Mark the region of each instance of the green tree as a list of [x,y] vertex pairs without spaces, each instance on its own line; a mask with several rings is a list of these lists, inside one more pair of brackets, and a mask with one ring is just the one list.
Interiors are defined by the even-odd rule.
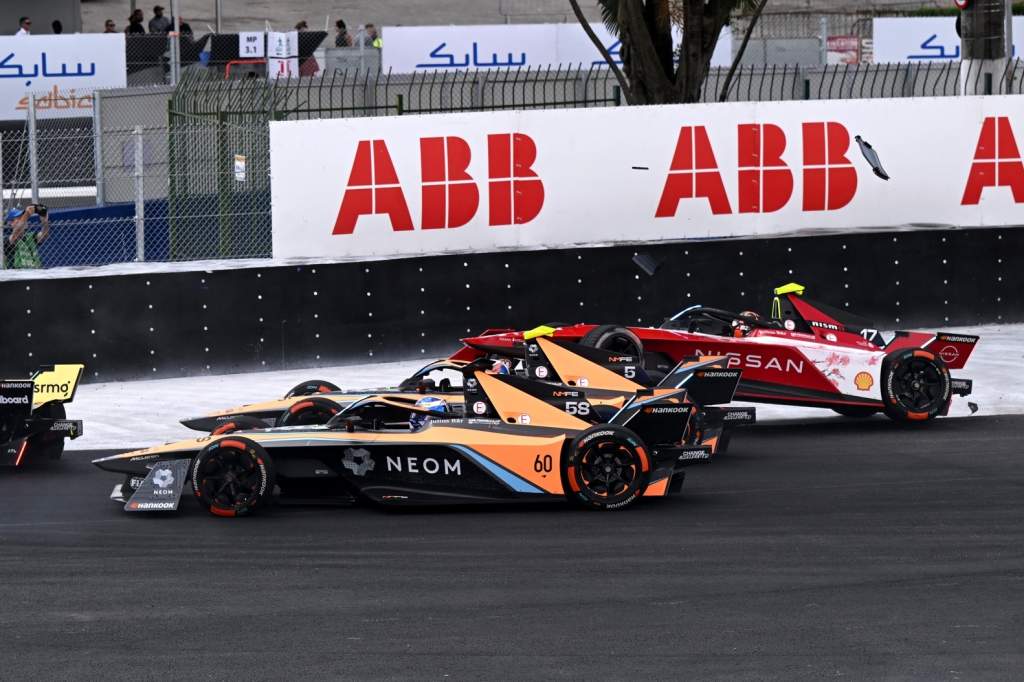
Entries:
[[[660,104],[700,101],[701,92],[720,33],[735,12],[749,13],[751,17],[744,39],[734,60],[722,92],[723,99],[757,20],[768,0],[597,0],[604,22],[621,42],[620,56],[624,67],[620,69],[591,30],[576,0],[569,0],[575,15],[618,79],[627,101],[632,104]],[[682,26],[683,38],[677,54],[673,46],[672,29],[675,24]]]

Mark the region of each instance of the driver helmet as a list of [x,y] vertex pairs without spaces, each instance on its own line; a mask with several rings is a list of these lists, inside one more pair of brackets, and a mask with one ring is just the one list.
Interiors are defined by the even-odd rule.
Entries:
[[416,401],[415,406],[430,413],[425,415],[423,412],[412,412],[409,419],[410,431],[416,431],[422,428],[428,424],[431,418],[430,414],[436,414],[440,416],[447,415],[450,411],[448,403],[444,399],[434,396],[426,396]]
[[498,375],[510,375],[510,361],[507,359],[496,359],[487,373]]
[[740,337],[748,335],[753,330],[753,324],[761,320],[761,315],[754,311],[746,310],[739,313],[737,318],[732,322],[733,332],[733,336]]

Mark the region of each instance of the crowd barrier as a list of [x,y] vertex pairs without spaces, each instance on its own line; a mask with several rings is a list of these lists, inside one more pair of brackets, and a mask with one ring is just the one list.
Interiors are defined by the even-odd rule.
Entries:
[[85,361],[90,381],[278,369],[444,355],[455,349],[459,338],[496,325],[523,328],[553,322],[657,324],[681,308],[697,303],[730,309],[768,311],[772,287],[792,280],[808,286],[808,294],[873,320],[880,329],[951,327],[1024,320],[1024,307],[1019,296],[1024,280],[1019,254],[1024,253],[1024,227],[850,233],[841,235],[683,242],[594,248],[482,253],[319,265],[255,267],[101,276],[97,270],[75,277],[0,281],[0,372],[17,377],[39,363]]

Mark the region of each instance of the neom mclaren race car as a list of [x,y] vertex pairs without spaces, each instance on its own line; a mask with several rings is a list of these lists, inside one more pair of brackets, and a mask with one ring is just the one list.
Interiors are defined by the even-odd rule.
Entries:
[[[682,358],[698,355],[723,355],[729,357],[729,366],[743,369],[735,399],[828,408],[848,417],[864,417],[881,412],[898,421],[923,421],[947,414],[953,395],[970,395],[972,381],[950,377],[950,371],[963,368],[979,339],[975,335],[897,331],[887,342],[870,322],[803,296],[804,286],[792,283],[776,288],[770,318],[750,312],[739,313],[696,305],[682,310],[658,328],[584,324],[557,326],[525,332],[505,332],[464,339],[465,345],[481,354],[512,354],[530,344],[530,339],[542,333],[555,340],[576,342],[620,353],[635,360],[654,379]],[[543,364],[533,367],[533,376],[573,384],[572,377],[564,377]],[[467,359],[472,354],[458,353],[452,357]]]
[[82,435],[83,428],[81,420],[67,420],[64,404],[72,401],[84,368],[81,364],[42,366],[28,379],[9,379],[0,381],[0,467],[20,467],[30,460],[59,459],[63,452],[65,438],[73,439]]
[[[406,407],[425,395],[437,396],[445,400],[456,416],[466,416],[463,401],[463,369],[470,360],[453,357],[431,362],[400,383],[397,388],[354,391],[342,391],[328,381],[314,379],[302,382],[288,391],[282,399],[256,403],[223,409],[210,414],[181,420],[182,424],[193,429],[217,435],[241,429],[324,424],[346,407],[372,395],[387,399]],[[551,358],[544,356],[531,343],[534,353],[524,355],[524,348],[514,349],[518,357],[498,357],[509,371],[542,379],[546,376],[544,369],[539,373],[529,371],[530,363],[544,362],[551,367],[552,377],[563,376],[592,376],[589,385],[592,389],[608,388],[627,392],[629,397],[637,390],[655,384],[634,362],[618,354],[574,344],[563,344]]]
[[[215,516],[248,515],[275,499],[309,502],[349,503],[362,499],[393,506],[569,499],[594,509],[622,509],[643,496],[662,496],[680,491],[686,465],[706,460],[727,447],[727,427],[754,420],[753,409],[710,407],[730,401],[741,372],[725,368],[723,357],[679,363],[658,388],[637,390],[617,408],[578,389],[482,371],[491,362],[483,360],[465,366],[465,399],[478,418],[437,418],[416,429],[388,423],[397,406],[387,398],[371,396],[350,405],[325,425],[284,427],[212,435],[94,460],[96,467],[126,476],[110,496],[131,511],[176,510],[187,480],[193,496]],[[406,412],[419,407],[401,403],[397,408]]]
[[354,391],[343,391],[330,381],[315,379],[304,381],[289,390],[283,398],[228,408],[205,415],[183,419],[181,423],[188,428],[209,433],[218,434],[242,428],[264,428],[270,426],[284,426],[324,424],[348,405],[371,396],[387,393],[399,399],[410,399],[414,401],[425,393],[441,396],[458,411],[462,408],[462,370],[469,361],[448,359],[431,362],[400,383],[397,387]]

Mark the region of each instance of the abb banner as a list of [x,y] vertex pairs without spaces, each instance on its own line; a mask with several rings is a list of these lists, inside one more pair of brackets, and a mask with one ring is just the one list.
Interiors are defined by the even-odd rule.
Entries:
[[[1024,114],[1016,96],[746,103],[482,113],[283,122],[271,123],[273,246],[275,258],[347,258],[404,256],[747,236],[767,236],[822,229],[849,230],[925,225],[982,226],[1024,224]],[[876,178],[854,139],[858,135],[872,144],[891,180]]]

